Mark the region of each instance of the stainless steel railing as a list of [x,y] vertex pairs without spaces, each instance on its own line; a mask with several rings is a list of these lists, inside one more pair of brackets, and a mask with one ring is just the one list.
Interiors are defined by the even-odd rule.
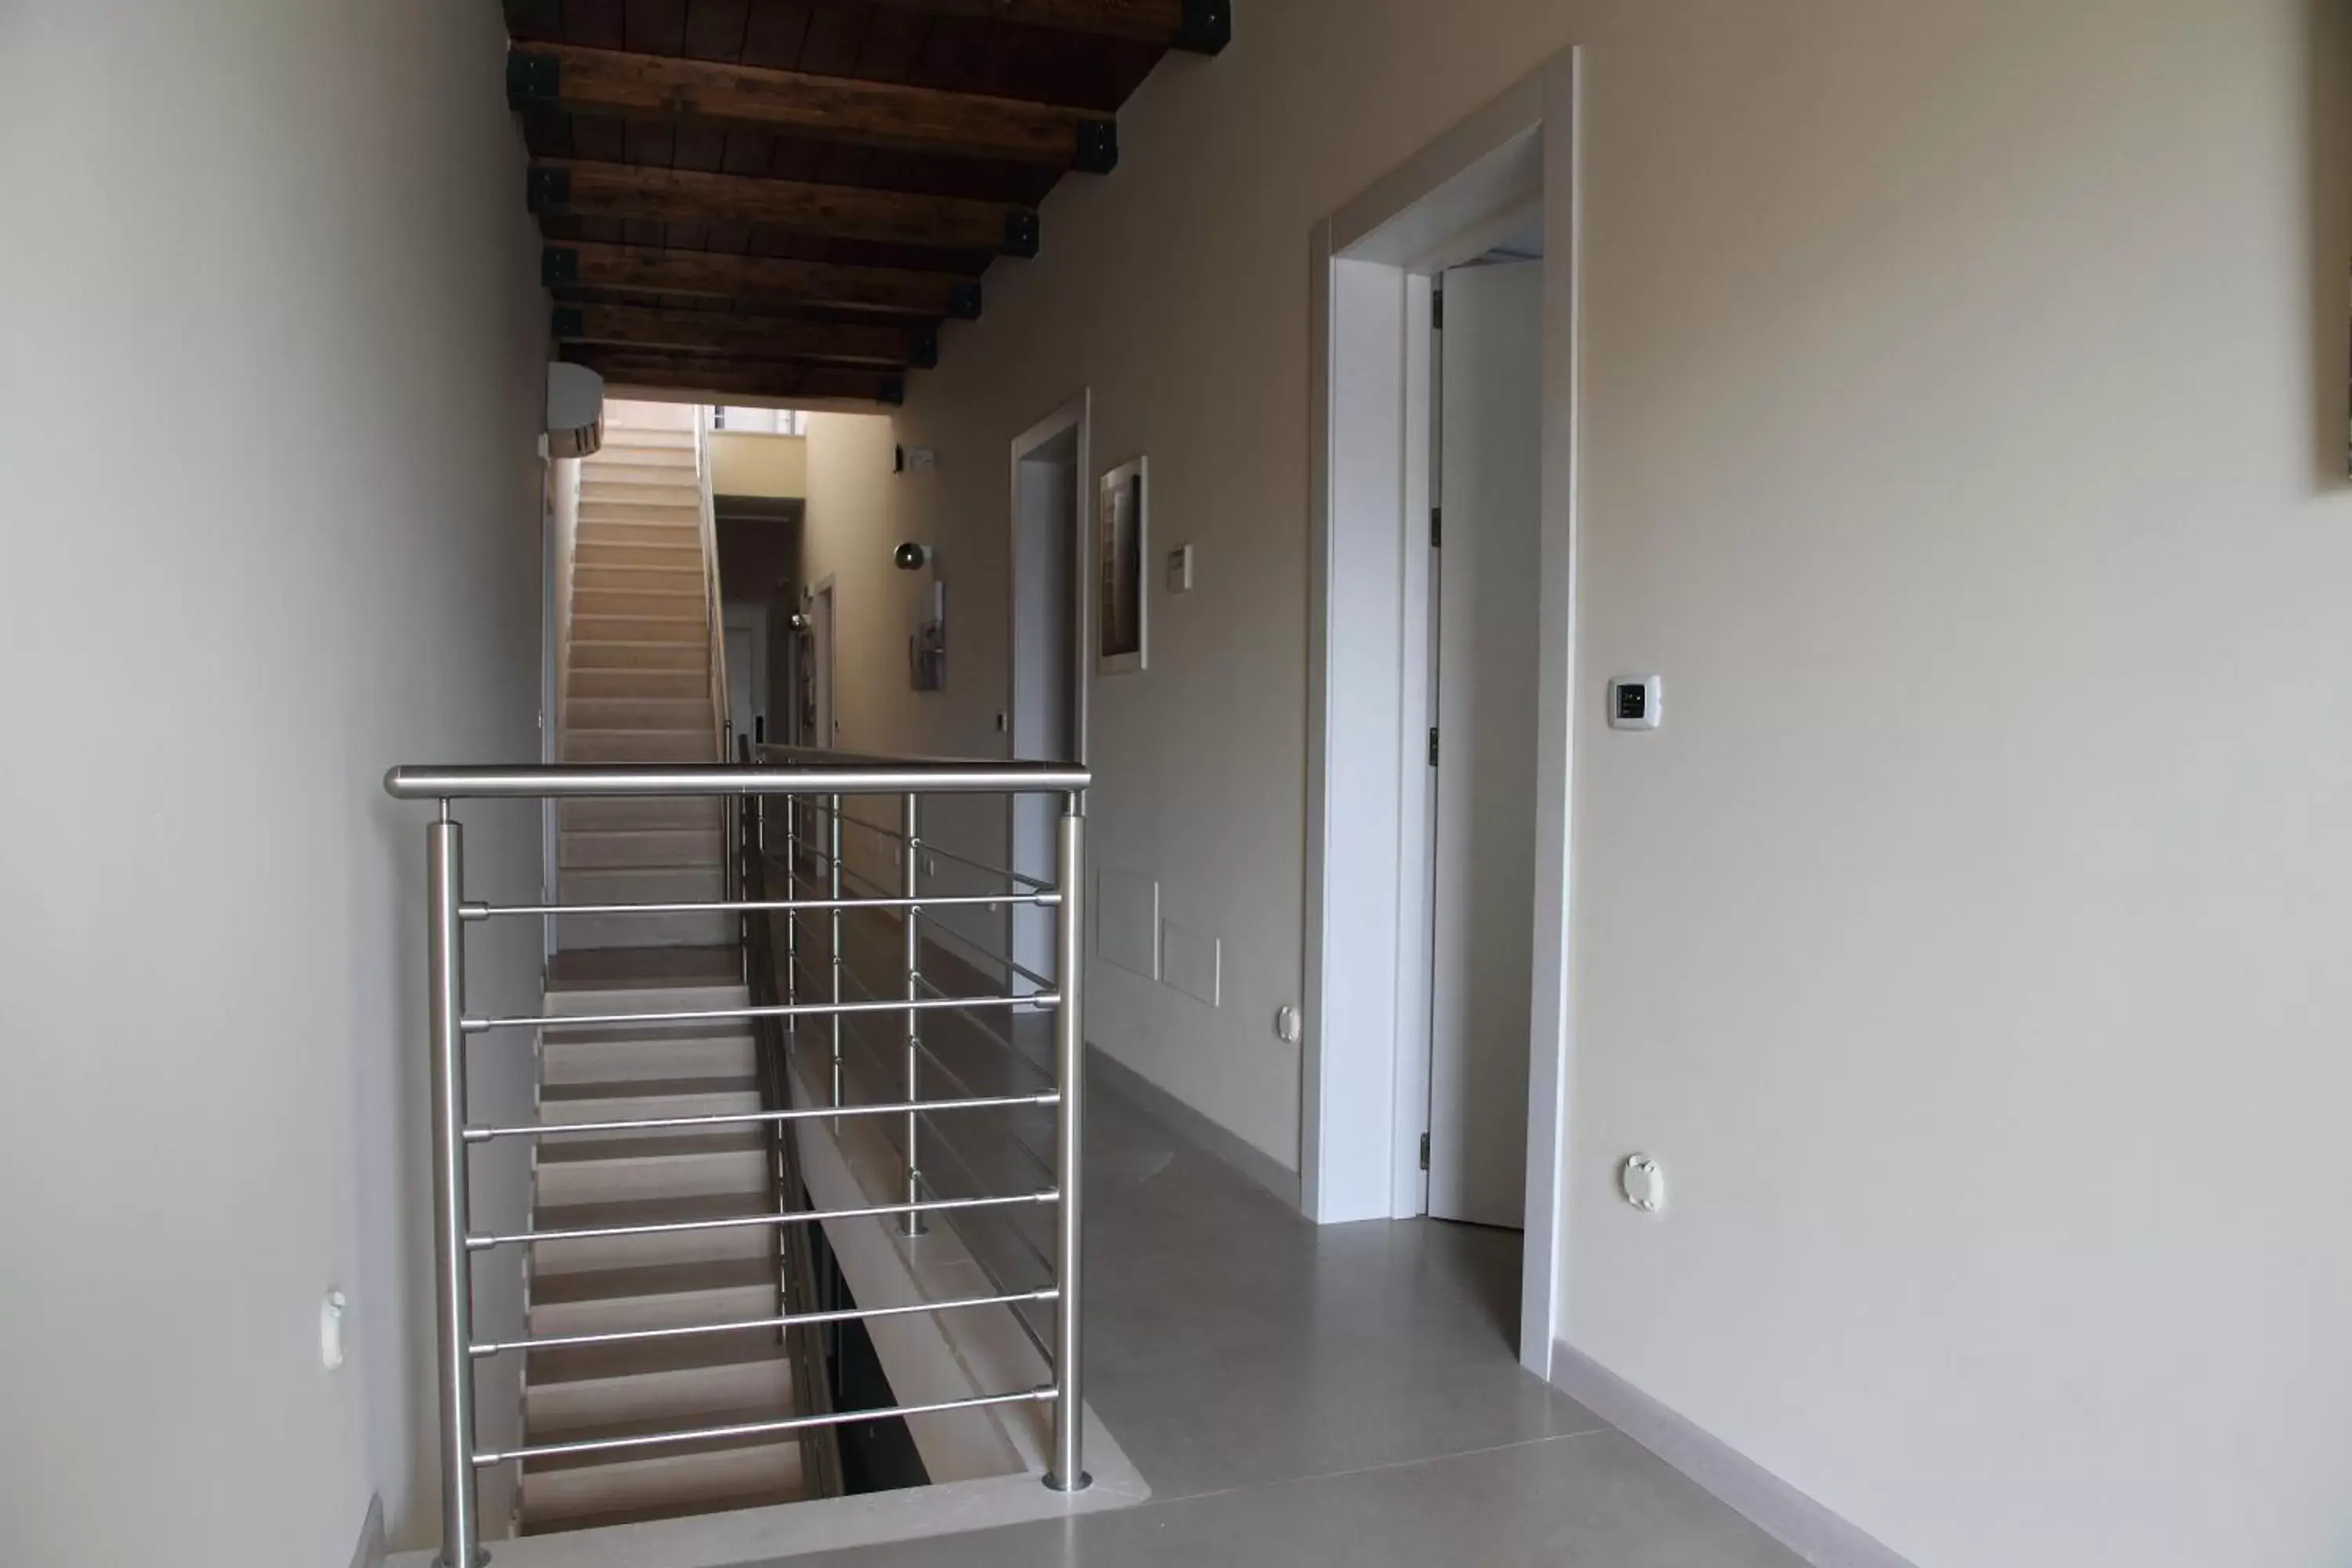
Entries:
[[[1052,1456],[1045,1483],[1063,1491],[1083,1488],[1080,1151],[1083,1128],[1082,907],[1086,769],[1058,764],[880,758],[768,747],[758,760],[730,764],[394,768],[384,782],[392,796],[437,804],[427,831],[428,973],[444,1568],[465,1568],[482,1560],[476,1476],[488,1467],[541,1458],[832,1427],[854,1422],[1016,1404],[1052,1405]],[[821,1411],[757,1423],[488,1449],[476,1444],[474,1364],[506,1352],[757,1330],[793,1333],[852,1320],[1051,1303],[1047,1384],[880,1410]],[[973,1215],[1004,1210],[1053,1213],[1050,1285],[948,1300],[616,1332],[477,1341],[471,1320],[471,1270],[475,1256],[507,1247],[761,1226],[784,1237],[813,1223],[893,1217],[912,1237],[935,1215]],[[793,1209],[719,1218],[499,1233],[474,1230],[468,1205],[468,1151],[498,1141],[688,1127],[764,1127],[782,1142],[797,1124],[871,1118],[903,1126],[904,1201],[827,1210]],[[508,1031],[589,1026],[722,1021],[785,1028],[796,1052],[802,1019],[824,1021],[821,1104],[792,1105],[782,1084],[762,1110],[588,1123],[472,1124],[467,1118],[465,1058],[473,1042]],[[731,797],[726,896],[716,901],[583,905],[467,901],[457,803],[473,798]],[[593,1015],[470,1016],[466,1009],[464,931],[473,921],[590,911],[624,917],[695,910],[734,913],[742,928],[751,995],[744,1006]],[[1054,882],[982,867],[1005,879],[1002,891],[926,895],[919,870],[926,852],[920,803],[924,795],[1030,794],[1063,796]],[[1014,903],[1043,905],[1055,911],[1057,981],[1031,994],[950,994],[921,973],[921,924],[925,909]],[[1018,1108],[1053,1111],[1055,1155],[1048,1186],[944,1196],[920,1170],[920,1119]],[[925,1019],[979,1013],[1053,1017],[1052,1079],[1032,1093],[925,1095]],[[852,897],[842,849],[845,798],[893,797],[906,855],[900,889]],[[897,911],[904,927],[902,995],[845,997],[845,917],[862,911]],[[853,1103],[845,1097],[844,1024],[894,1014],[904,1030],[904,1097]],[[823,1000],[802,999],[817,952],[826,955]],[[770,962],[772,916],[785,916],[786,952],[781,963]],[[822,896],[802,898],[803,868],[823,866]],[[824,914],[825,947],[814,947],[804,916]],[[769,872],[782,868],[785,897],[768,897]]]
[[[900,1131],[886,1121],[877,1128],[901,1166],[908,1200],[968,1198],[1025,1180],[1031,1165],[1050,1183],[1055,1165],[1022,1131],[1037,1120],[1035,1089],[1053,1089],[1049,1042],[1012,1037],[1037,1019],[1029,1010],[940,1008],[936,1003],[1013,985],[1017,976],[1051,994],[1052,981],[993,951],[944,917],[1056,904],[1056,885],[946,849],[926,829],[931,815],[901,803],[895,829],[885,812],[860,816],[825,795],[755,802],[763,815],[747,818],[741,838],[759,848],[744,865],[784,875],[794,911],[784,921],[786,996],[838,999],[845,1010],[828,1016],[830,1099],[838,1103],[895,1104],[938,1092],[966,1100],[990,1098],[998,1116],[953,1118],[931,1127],[909,1113]],[[996,1291],[1019,1299],[1020,1279],[1054,1273],[1054,1239],[1036,1236],[1038,1210],[1009,1206],[953,1215],[971,1260]],[[1049,1360],[1051,1331],[1034,1322],[1034,1305],[1023,1299],[1014,1321]],[[762,747],[761,759],[780,762],[811,754],[788,747]],[[892,1038],[876,1026],[901,1008],[908,1023]],[[918,911],[892,930],[877,917],[893,907]],[[845,933],[844,910],[866,929]],[[948,891],[959,880],[984,891]],[[877,862],[884,847],[894,857],[887,868]]]

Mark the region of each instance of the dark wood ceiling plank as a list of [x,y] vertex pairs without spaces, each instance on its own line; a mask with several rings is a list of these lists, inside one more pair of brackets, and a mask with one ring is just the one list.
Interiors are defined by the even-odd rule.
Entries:
[[[696,126],[793,133],[855,144],[955,154],[1105,173],[1116,163],[1116,122],[1092,110],[893,83],[560,45],[519,46],[509,58],[509,98],[517,109],[625,119],[635,126]],[[631,162],[672,162],[633,156]]]
[[813,0],[759,0],[748,16],[740,63],[793,69],[797,65],[813,16]]
[[930,26],[931,19],[923,14],[883,5],[876,7],[852,75],[866,80],[890,83],[904,83]]
[[570,117],[553,113],[526,112],[521,117],[526,147],[533,156],[569,157],[576,155]]
[[660,122],[624,118],[625,155],[622,161],[633,165],[660,168],[672,167],[676,162],[677,127]]
[[689,0],[681,53],[692,58],[730,62],[740,59],[747,34],[751,0]]
[[1032,33],[966,18],[937,16],[930,18],[923,47],[909,66],[906,79],[912,85],[939,87],[1004,96],[999,89],[1002,59],[1006,49]]
[[551,319],[554,336],[560,341],[621,348],[721,354],[731,358],[851,362],[902,368],[926,368],[937,363],[937,337],[928,325],[907,326],[814,321],[705,311],[678,311],[616,305],[558,305]]
[[625,0],[625,34],[627,49],[664,53],[684,53],[688,0]]
[[622,0],[561,0],[564,41],[616,48],[626,47],[625,9]]
[[626,160],[629,149],[627,127],[625,121],[606,116],[574,116],[570,118],[573,157],[595,161],[622,162]]
[[976,280],[950,274],[836,265],[782,258],[582,243],[548,245],[542,258],[542,278],[551,287],[576,286],[684,296],[729,298],[757,291],[816,304],[940,317],[975,318],[981,310],[981,286]]
[[816,0],[794,68],[810,74],[845,76],[853,74],[874,11],[870,5],[842,0]]
[[509,34],[514,37],[539,39],[560,40],[563,36],[562,0],[505,0],[503,10]]
[[539,160],[531,165],[527,193],[533,213],[682,222],[740,220],[845,239],[1026,256],[1036,254],[1038,232],[1035,210],[1013,205],[806,183],[572,160]]
[[971,279],[981,277],[996,259],[992,252],[953,250],[825,237],[768,225],[753,226],[743,249],[745,254],[905,270],[951,272]]
[[1118,37],[1202,53],[1218,53],[1230,39],[1232,0],[877,0],[887,6],[940,16],[981,18],[1050,30]]
[[902,374],[887,370],[811,363],[742,361],[710,356],[601,348],[591,345],[565,345],[559,351],[565,360],[589,366],[614,385],[786,400],[818,399],[894,405],[903,402],[905,383]]
[[677,127],[672,167],[714,173],[724,172],[726,167],[727,133],[723,129],[697,125]]

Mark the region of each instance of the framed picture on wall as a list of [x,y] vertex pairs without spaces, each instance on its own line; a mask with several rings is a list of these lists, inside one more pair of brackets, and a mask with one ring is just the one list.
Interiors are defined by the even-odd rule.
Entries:
[[1146,460],[1139,457],[1104,474],[1098,488],[1096,548],[1097,575],[1097,669],[1105,674],[1140,671],[1146,668],[1148,639],[1148,605],[1145,573],[1149,556]]

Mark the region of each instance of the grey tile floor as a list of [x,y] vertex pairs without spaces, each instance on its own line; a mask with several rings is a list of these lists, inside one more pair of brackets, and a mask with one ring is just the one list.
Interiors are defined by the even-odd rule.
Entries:
[[[791,1559],[778,1568],[992,1568],[995,1565],[1349,1564],[1351,1568],[1547,1564],[1582,1568],[1799,1568],[1799,1560],[1580,1405],[1522,1370],[1514,1358],[1519,1238],[1514,1234],[1423,1221],[1315,1227],[1211,1156],[1111,1094],[1092,1098],[1087,1142],[1087,1396],[1155,1493],[1141,1507]],[[982,1050],[942,1031],[933,1043],[974,1090],[1014,1083]]]

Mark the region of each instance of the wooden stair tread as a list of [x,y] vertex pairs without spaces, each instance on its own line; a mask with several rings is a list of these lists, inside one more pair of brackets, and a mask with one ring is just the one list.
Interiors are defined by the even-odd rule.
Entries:
[[535,1515],[527,1513],[519,1531],[522,1536],[534,1536],[593,1530],[783,1505],[804,1500],[806,1495],[797,1480],[768,1489],[692,1499],[671,1503],[593,1512]]
[[542,1140],[539,1156],[541,1166],[630,1160],[720,1157],[765,1152],[768,1134],[761,1123],[718,1127],[699,1131],[677,1131],[665,1136],[560,1136]]
[[[798,1445],[797,1434],[786,1431],[740,1435],[528,1461],[533,1468],[559,1469],[784,1444]],[[685,1429],[679,1419],[668,1417],[599,1422],[549,1428],[534,1426],[530,1435],[532,1443],[587,1441],[665,1434]],[[765,1404],[711,1409],[692,1422],[693,1427],[709,1428],[756,1424],[788,1418],[793,1412]]]
[[[726,1194],[688,1197],[673,1197],[546,1206],[536,1211],[535,1228],[544,1230],[585,1228],[741,1217],[776,1212],[772,1200],[763,1194]],[[579,1279],[611,1273],[635,1273],[635,1269],[585,1270],[534,1279],[534,1295],[544,1300],[543,1289],[555,1279]]]
[[[726,1259],[569,1272],[534,1279],[531,1291],[533,1307],[625,1300],[730,1290],[775,1283],[775,1267],[760,1259]],[[670,1211],[654,1218],[673,1220],[719,1216],[674,1212],[709,1199],[667,1198],[618,1204],[570,1205],[540,1211],[543,1228],[557,1228],[551,1215],[569,1215],[588,1208],[660,1208]],[[772,1212],[764,1196],[737,1195],[735,1203],[749,1204],[748,1213]]]
[[534,1387],[735,1366],[762,1365],[789,1358],[776,1329],[769,1328],[646,1340],[614,1344],[563,1347],[529,1352],[527,1380]]
[[730,1075],[725,1076],[548,1084],[541,1089],[541,1102],[587,1105],[598,1100],[700,1097],[758,1092],[761,1080],[755,1076]]

